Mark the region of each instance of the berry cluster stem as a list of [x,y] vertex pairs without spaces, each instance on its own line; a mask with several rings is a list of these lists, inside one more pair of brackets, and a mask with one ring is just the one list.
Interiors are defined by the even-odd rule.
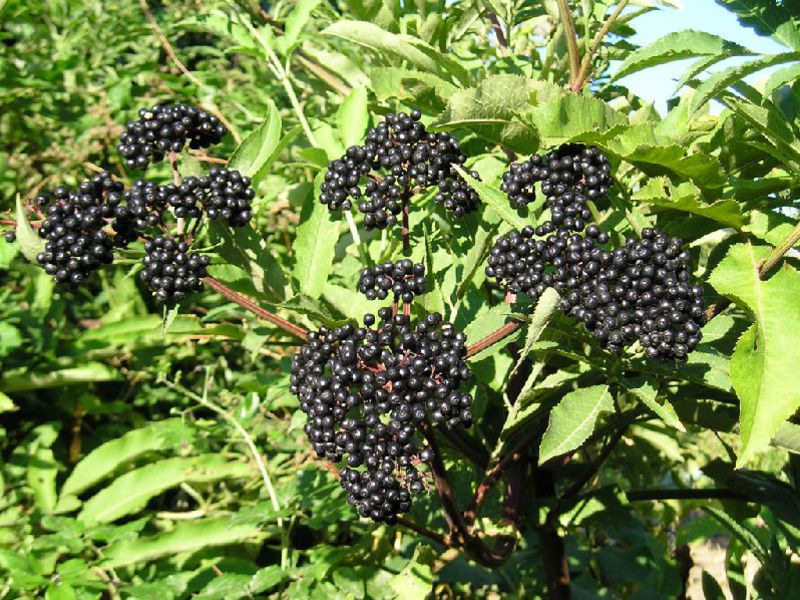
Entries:
[[410,210],[410,192],[407,186],[403,192],[402,199],[402,229],[403,251],[404,255],[408,256],[411,254],[410,239],[409,214]]
[[517,321],[509,321],[501,327],[467,348],[467,357],[473,356],[479,353],[485,349],[501,341],[516,331],[521,325],[521,323]]
[[291,335],[303,341],[307,339],[308,334],[307,330],[286,320],[267,310],[259,306],[244,296],[226,286],[221,282],[210,276],[206,276],[203,280],[208,286],[257,316],[273,324],[282,329]]
[[571,89],[578,93],[588,81],[591,75],[591,61],[594,55],[600,46],[604,38],[629,1],[630,0],[621,0],[612,13],[605,21],[594,37],[590,46],[584,56],[574,81],[571,82]]

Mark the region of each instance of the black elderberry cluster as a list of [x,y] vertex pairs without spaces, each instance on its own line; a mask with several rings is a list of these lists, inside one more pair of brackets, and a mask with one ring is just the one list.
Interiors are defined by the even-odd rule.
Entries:
[[46,210],[46,216],[39,230],[39,235],[46,241],[43,251],[38,254],[37,261],[57,282],[77,286],[83,283],[90,274],[105,264],[113,262],[113,237],[104,229],[108,219],[114,216],[117,207],[122,197],[123,185],[106,174],[101,174],[88,181],[82,182],[77,190],[71,191],[64,187],[57,187],[52,197],[43,194],[37,198],[39,205]]
[[144,108],[139,111],[139,119],[128,123],[117,147],[119,153],[125,160],[126,166],[131,169],[144,169],[151,163],[160,162],[168,152],[180,153],[188,141],[190,148],[205,148],[220,142],[227,130],[217,117],[200,108],[185,104],[176,105],[158,105],[150,109]]
[[411,495],[423,492],[424,482],[417,465],[430,459],[430,450],[419,443],[419,430],[432,424],[453,428],[470,426],[472,397],[458,388],[472,376],[465,362],[466,337],[434,312],[412,327],[409,316],[393,314],[392,308],[382,308],[378,313],[379,322],[371,315],[365,315],[362,326],[345,325],[334,329],[323,328],[309,335],[307,343],[292,357],[291,391],[299,397],[301,409],[309,416],[305,431],[316,453],[322,458],[335,462],[345,461],[347,467],[341,468],[341,484],[361,516],[388,523],[395,523],[397,514],[410,511]]
[[[559,226],[566,217],[589,219],[588,211],[584,213],[586,200],[606,197],[612,182],[610,164],[606,156],[593,147],[588,147],[578,144],[565,144],[543,156],[535,155],[527,160],[512,164],[504,175],[501,190],[506,192],[510,203],[517,208],[522,208],[535,200],[535,182],[541,182],[541,189],[551,210],[551,217],[554,225]],[[583,227],[574,227],[576,231]]]
[[585,221],[589,216],[585,203],[587,198],[602,198],[607,195],[611,180],[607,159],[595,149],[569,145],[553,151],[543,159],[535,157],[528,161],[530,168],[512,167],[504,178],[511,202],[520,206],[533,190],[521,184],[534,180],[541,181],[553,219],[534,228],[529,226],[500,237],[492,249],[485,272],[509,292],[526,294],[534,301],[550,286],[561,295],[561,308],[581,321],[608,350],[616,352],[638,340],[649,357],[682,362],[699,343],[705,316],[702,287],[690,284],[689,253],[681,248],[681,240],[668,236],[656,229],[643,229],[641,240],[628,239],[624,247],[610,250],[603,248],[610,238],[594,224],[586,226]]
[[140,278],[149,288],[159,302],[166,304],[176,303],[182,300],[189,293],[202,291],[203,287],[202,278],[206,276],[206,268],[210,262],[207,256],[189,252],[189,245],[185,241],[167,236],[158,236],[144,244],[146,253],[143,259],[145,267],[139,274]]
[[245,226],[252,218],[252,201],[255,196],[255,191],[251,186],[251,179],[235,170],[219,167],[211,167],[207,180],[206,193],[203,200],[206,216],[210,219],[223,219],[231,226],[238,227]]
[[388,261],[384,263],[361,269],[358,285],[358,290],[370,300],[378,299],[385,300],[391,292],[394,296],[395,302],[401,301],[406,304],[410,304],[415,296],[424,294],[426,290],[425,271],[424,263],[415,264],[410,260],[404,259],[397,262]]
[[[349,210],[354,200],[363,215],[366,229],[383,229],[396,225],[398,216],[403,210],[404,197],[410,196],[415,188],[423,189],[435,185],[439,188],[434,201],[441,204],[457,218],[477,209],[480,199],[453,167],[465,163],[466,157],[457,140],[448,134],[428,132],[420,121],[421,113],[415,109],[409,113],[387,114],[384,120],[368,132],[364,145],[348,147],[344,156],[329,163],[321,189],[320,201],[332,210]],[[473,171],[472,176],[477,178],[478,174]]]

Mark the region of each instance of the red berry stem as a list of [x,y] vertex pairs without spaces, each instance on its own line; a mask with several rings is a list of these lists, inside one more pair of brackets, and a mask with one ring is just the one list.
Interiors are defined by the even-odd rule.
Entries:
[[286,320],[267,310],[259,306],[249,299],[228,287],[221,282],[210,276],[206,276],[203,280],[208,286],[257,316],[273,324],[282,329],[291,335],[303,341],[307,339],[308,334],[307,330]]

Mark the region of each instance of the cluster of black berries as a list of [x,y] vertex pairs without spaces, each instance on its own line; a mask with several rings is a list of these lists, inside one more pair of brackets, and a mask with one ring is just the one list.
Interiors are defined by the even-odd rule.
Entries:
[[202,291],[203,287],[202,279],[206,276],[206,268],[210,262],[207,256],[189,252],[189,246],[185,241],[166,236],[158,236],[144,244],[146,253],[143,259],[144,269],[139,273],[140,278],[149,288],[159,302],[167,304],[179,302],[189,293]]
[[46,209],[46,216],[39,230],[39,234],[46,242],[43,251],[38,254],[37,261],[57,282],[77,286],[83,283],[91,272],[113,261],[113,238],[104,228],[108,219],[113,217],[122,197],[123,185],[106,174],[101,174],[88,181],[82,182],[77,190],[71,191],[64,187],[57,187],[52,197],[41,195],[37,199],[41,207]]
[[553,219],[534,228],[529,226],[499,238],[492,249],[485,272],[506,290],[527,295],[534,301],[550,286],[561,294],[561,308],[584,323],[607,349],[616,352],[637,340],[642,344],[648,357],[681,362],[698,345],[705,317],[702,287],[690,285],[689,253],[681,249],[681,241],[654,229],[644,229],[641,240],[628,239],[624,248],[608,250],[602,247],[609,241],[608,235],[593,224],[586,227],[585,220],[590,216],[585,204],[587,198],[603,198],[608,194],[611,178],[607,159],[595,149],[569,144],[551,152],[544,158],[532,157],[525,168],[513,166],[503,179],[512,204],[525,205],[534,188],[523,186],[528,182],[541,181]]
[[393,314],[392,308],[382,308],[378,313],[378,324],[374,315],[364,315],[364,326],[345,325],[334,329],[323,328],[310,334],[306,343],[292,358],[291,391],[299,397],[301,409],[309,416],[305,431],[316,453],[322,458],[335,462],[346,461],[346,467],[341,470],[341,484],[348,493],[348,501],[358,509],[359,515],[392,524],[398,514],[410,510],[410,494],[420,493],[425,486],[417,465],[430,459],[430,450],[418,442],[420,428],[441,424],[447,428],[470,427],[472,396],[459,390],[460,384],[472,377],[464,359],[466,352],[466,337],[434,312],[412,327],[409,316]]
[[[501,190],[506,192],[512,206],[522,208],[535,200],[535,182],[542,182],[541,187],[551,209],[569,206],[576,202],[585,204],[586,199],[593,199],[607,196],[612,181],[610,164],[606,156],[593,147],[588,147],[578,144],[565,144],[543,156],[535,155],[527,160],[512,164],[504,175]],[[553,221],[557,226],[561,219],[554,214]],[[567,192],[575,198],[560,198]]]
[[184,104],[175,105],[158,105],[150,109],[142,109],[138,112],[140,118],[127,124],[125,132],[121,135],[117,150],[125,160],[127,167],[133,169],[145,169],[150,162],[160,162],[168,152],[180,153],[188,140],[191,149],[205,148],[220,142],[227,131],[217,117],[200,108]]
[[415,296],[424,294],[426,290],[425,271],[424,263],[414,264],[410,259],[404,259],[397,262],[388,261],[384,263],[361,269],[358,285],[358,290],[370,300],[378,299],[383,300],[387,298],[390,292],[394,295],[395,302],[400,300],[406,304],[410,304]]
[[[478,196],[454,169],[454,165],[463,165],[466,158],[457,140],[448,134],[428,132],[420,121],[421,113],[415,109],[410,113],[388,114],[382,122],[368,132],[364,145],[349,147],[344,156],[329,163],[321,189],[320,202],[334,210],[351,208],[351,200],[357,201],[359,211],[364,214],[364,224],[367,229],[383,229],[397,224],[397,216],[402,212],[404,199],[415,191],[435,185],[439,188],[434,200],[458,218],[477,209],[479,202]],[[478,174],[473,171],[472,176],[477,178]],[[367,180],[361,188],[363,178]]]

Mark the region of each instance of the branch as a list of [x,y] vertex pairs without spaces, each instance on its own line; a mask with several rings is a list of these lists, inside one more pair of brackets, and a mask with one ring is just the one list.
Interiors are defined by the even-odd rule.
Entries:
[[618,4],[616,8],[603,24],[593,39],[591,44],[583,59],[575,80],[571,85],[571,89],[576,92],[579,92],[587,82],[590,76],[590,67],[593,56],[600,46],[604,38],[608,33],[611,27],[630,0],[621,0]]
[[569,79],[571,87],[576,82],[579,68],[579,51],[576,39],[576,33],[574,24],[568,4],[568,0],[557,0],[557,2],[563,26],[567,49],[569,70]]
[[508,39],[507,38],[497,14],[493,11],[489,10],[487,15],[492,25],[492,28],[495,33],[498,43],[500,55],[505,57],[509,55]]
[[521,323],[517,321],[509,321],[497,330],[475,343],[469,346],[468,345],[466,357],[470,357],[475,355],[507,337],[516,331],[521,325]]
[[426,536],[445,547],[452,547],[454,546],[451,540],[447,539],[442,535],[403,517],[397,516],[397,523],[402,525],[418,533]]
[[211,276],[206,276],[202,280],[213,289],[247,310],[282,329],[291,335],[303,341],[307,339],[308,334],[307,330],[286,320],[267,310],[259,306],[244,296],[236,292]]
[[742,492],[733,489],[725,488],[691,489],[672,488],[674,489],[663,489],[637,490],[626,492],[626,496],[629,502],[646,501],[673,500],[693,500],[718,499],[733,500],[747,502],[753,502],[754,500]]
[[[571,598],[570,576],[566,551],[564,542],[557,530],[557,522],[553,522],[556,513],[552,510],[543,524],[537,527],[540,549],[547,590],[547,597],[553,600],[567,600]],[[534,485],[537,498],[551,498],[555,496],[555,482],[552,470],[535,467],[533,474]]]

